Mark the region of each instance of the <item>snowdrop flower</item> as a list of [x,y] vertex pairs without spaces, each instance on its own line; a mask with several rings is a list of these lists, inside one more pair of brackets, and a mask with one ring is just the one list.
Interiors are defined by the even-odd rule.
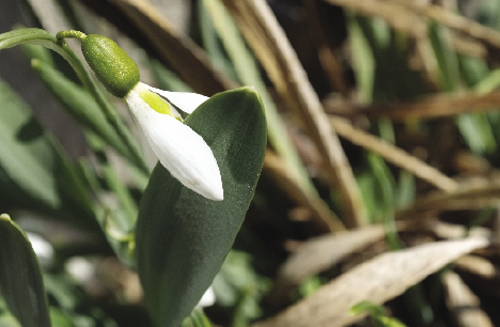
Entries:
[[82,42],[82,52],[86,60],[96,76],[111,94],[124,99],[150,146],[162,165],[180,182],[185,186],[209,199],[219,201],[223,200],[223,188],[219,168],[212,151],[200,135],[182,122],[181,112],[188,114],[193,112],[196,108],[209,98],[198,94],[169,92],[153,88],[141,82],[138,68],[134,61],[111,39],[98,35],[86,35],[81,32],[72,31],[58,33],[58,38],[69,37],[79,38]]
[[[216,160],[210,148],[205,142],[202,137],[180,121],[181,115],[173,105],[177,103],[176,107],[186,113],[191,113],[202,102],[206,100],[202,95],[168,92],[152,88],[143,83],[139,82],[124,98],[136,120],[140,126],[150,146],[162,165],[177,179],[187,187],[209,199],[216,200],[223,200],[223,191],[220,173]],[[188,106],[180,106],[184,101]]]

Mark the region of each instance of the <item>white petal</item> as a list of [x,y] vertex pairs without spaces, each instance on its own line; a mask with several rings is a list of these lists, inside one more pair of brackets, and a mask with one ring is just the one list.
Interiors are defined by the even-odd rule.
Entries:
[[212,151],[200,135],[195,132],[188,126],[180,122],[171,116],[159,113],[148,106],[133,89],[126,95],[125,99],[142,130],[150,146],[163,166],[178,180],[187,187],[209,199],[218,201],[223,200],[223,188],[219,168]]
[[55,251],[52,245],[46,239],[39,235],[34,233],[26,232],[26,236],[27,236],[31,244],[34,251],[42,266],[50,266],[54,259]]
[[179,109],[188,114],[192,113],[199,106],[209,98],[205,96],[200,94],[195,93],[183,92],[172,92],[163,90],[148,86],[151,91],[159,95],[164,98],[169,102]]
[[69,273],[74,278],[81,283],[87,283],[95,279],[96,271],[96,266],[92,262],[85,258],[80,256],[76,256],[66,261],[65,266],[66,269]]
[[200,300],[196,306],[199,308],[208,307],[214,305],[216,301],[216,296],[212,286],[210,286],[205,292]]

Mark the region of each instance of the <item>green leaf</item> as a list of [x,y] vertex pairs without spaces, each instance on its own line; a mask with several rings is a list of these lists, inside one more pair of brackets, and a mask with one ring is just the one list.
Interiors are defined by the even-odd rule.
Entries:
[[467,114],[463,114],[456,117],[456,123],[463,138],[473,153],[480,155],[492,153],[497,150],[497,144],[492,127],[487,117],[484,113],[471,113]]
[[456,53],[450,48],[447,30],[434,21],[431,21],[429,25],[429,38],[437,60],[439,68],[441,84],[443,89],[449,92],[457,90],[460,79],[459,61]]
[[348,27],[350,44],[353,50],[353,69],[360,94],[363,101],[368,103],[373,101],[375,77],[375,72],[376,68],[374,51],[371,47],[370,43],[362,28],[360,20],[353,12],[347,11],[348,21]]
[[116,132],[107,121],[99,106],[93,97],[88,92],[65,77],[58,71],[39,60],[32,60],[32,66],[46,86],[56,98],[73,117],[86,128],[90,129],[107,143],[118,151],[118,152],[131,160],[135,159],[134,155],[121,139]]
[[376,304],[369,301],[363,301],[351,307],[350,312],[351,314],[356,315],[367,313],[374,319],[376,327],[405,327],[406,325],[402,323],[402,322],[395,318],[386,316],[385,309],[381,306]]
[[0,290],[0,327],[22,327],[17,320],[11,313],[8,309],[5,300],[2,296]]
[[87,223],[97,225],[93,218],[92,205],[85,189],[85,185],[53,137],[43,129],[31,112],[30,108],[0,79],[0,154],[0,197],[6,201],[0,205],[14,205],[61,213],[70,211],[79,213],[74,217],[84,217],[88,219]]
[[50,327],[50,321],[46,297],[40,268],[35,254],[28,239],[19,226],[12,221],[8,215],[2,214],[0,217],[0,238],[1,242],[0,251],[0,285],[1,291],[10,310],[19,321],[23,327]]
[[46,31],[41,29],[31,28],[27,28],[25,29],[20,29],[0,34],[0,50],[23,44],[42,44],[50,48],[55,48],[57,42],[56,38]]
[[352,307],[349,310],[352,315],[359,315],[365,313],[369,313],[374,316],[383,316],[387,313],[385,313],[385,309],[381,306],[369,301],[363,301],[359,303],[358,303]]
[[183,186],[160,165],[156,166],[142,200],[137,225],[136,236],[138,271],[144,289],[146,301],[153,320],[158,327],[177,327],[190,312],[213,281],[234,241],[236,235],[243,221],[254,193],[263,163],[266,143],[266,123],[261,101],[257,93],[252,88],[242,88],[217,94],[204,103],[184,122],[202,136],[213,151],[220,168],[224,190],[224,200],[219,202],[206,199]]
[[212,326],[209,320],[205,315],[202,310],[198,309],[194,309],[189,317],[184,320],[181,325],[181,327],[212,327]]
[[396,185],[394,177],[383,159],[377,155],[369,151],[368,156],[368,162],[373,173],[376,187],[373,191],[381,197],[377,201],[382,216],[382,220],[386,229],[386,237],[389,245],[394,249],[399,249],[405,247],[399,238],[395,225],[394,216],[396,201]]

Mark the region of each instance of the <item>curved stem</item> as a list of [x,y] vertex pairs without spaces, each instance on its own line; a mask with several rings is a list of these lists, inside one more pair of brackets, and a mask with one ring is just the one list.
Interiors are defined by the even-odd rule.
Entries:
[[87,36],[86,34],[80,31],[72,30],[68,30],[70,31],[61,31],[56,34],[56,39],[59,41],[65,38],[76,38],[80,40],[81,41],[83,41]]
[[54,49],[53,49],[62,55],[70,64],[75,71],[87,90],[93,95],[96,101],[101,108],[107,120],[113,127],[119,136],[130,150],[134,157],[133,159],[143,171],[149,173],[149,168],[141,155],[137,146],[128,133],[126,127],[116,113],[116,112],[106,100],[103,94],[99,90],[97,86],[93,81],[83,63],[70,48],[69,48],[64,40],[58,40],[58,48],[64,51],[60,52]]

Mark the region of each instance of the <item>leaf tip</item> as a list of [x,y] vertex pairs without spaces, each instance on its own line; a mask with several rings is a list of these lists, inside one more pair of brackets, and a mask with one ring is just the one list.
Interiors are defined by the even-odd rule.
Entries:
[[6,213],[2,213],[1,215],[0,213],[0,219],[4,219],[10,221],[11,221],[11,217],[7,214]]

